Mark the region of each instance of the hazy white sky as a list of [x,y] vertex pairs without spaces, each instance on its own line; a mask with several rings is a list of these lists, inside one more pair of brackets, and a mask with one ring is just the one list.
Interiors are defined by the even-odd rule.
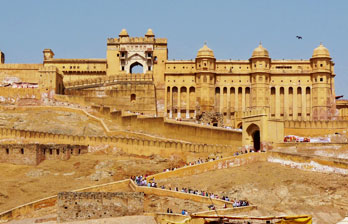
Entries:
[[[224,1],[202,0],[191,1],[187,0],[130,1],[100,0],[62,0],[58,1],[38,0],[33,1],[21,0],[0,0],[0,50],[6,53],[6,63],[42,63],[42,49],[50,48],[54,51],[57,58],[106,58],[106,38],[117,36],[122,28],[126,28],[131,36],[143,36],[148,28],[152,28],[156,36],[168,38],[169,59],[194,59],[198,50],[206,40],[209,47],[213,49],[217,59],[249,59],[253,50],[261,42],[269,51],[271,58],[278,59],[307,59],[311,57],[313,50],[321,41],[328,48],[335,63],[336,83],[336,95],[344,94],[348,99],[348,73],[348,1],[308,0],[296,0],[288,1],[272,0],[238,1],[228,0]],[[296,35],[303,36],[302,40],[296,39]]]

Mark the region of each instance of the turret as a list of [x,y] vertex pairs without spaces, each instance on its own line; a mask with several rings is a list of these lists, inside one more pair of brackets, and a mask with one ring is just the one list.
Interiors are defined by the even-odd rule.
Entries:
[[249,60],[251,65],[251,84],[252,88],[251,97],[251,107],[254,109],[269,108],[269,96],[270,68],[271,60],[268,51],[260,43],[258,47],[253,50],[252,56]]
[[44,49],[43,52],[44,57],[44,61],[53,59],[54,55],[53,51],[50,49]]
[[0,64],[4,64],[5,62],[5,55],[1,50],[0,52]]
[[149,28],[147,31],[147,34],[146,32],[145,37],[150,38],[152,37],[153,39],[155,36],[152,30],[152,29]]
[[121,38],[125,37],[129,37],[128,33],[126,29],[122,29],[120,33],[119,34],[120,39]]
[[334,63],[331,60],[330,54],[327,48],[321,43],[318,47],[314,49],[312,57],[310,60],[312,68],[312,88],[313,96],[312,100],[313,104],[313,120],[326,120],[331,118],[331,105],[333,102],[333,97],[334,93],[332,91],[331,84],[332,86],[334,76],[333,71],[333,67]]
[[215,105],[214,98],[215,91],[214,87],[216,80],[216,60],[213,52],[205,43],[204,46],[198,51],[197,56],[195,60],[196,70],[196,81],[197,91],[199,95],[197,100],[198,100],[200,108],[201,112],[209,111],[213,111]]

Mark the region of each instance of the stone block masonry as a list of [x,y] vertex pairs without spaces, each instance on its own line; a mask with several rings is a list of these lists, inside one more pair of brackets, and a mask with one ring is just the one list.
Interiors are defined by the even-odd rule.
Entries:
[[37,165],[44,160],[50,160],[55,159],[68,160],[72,155],[76,155],[83,154],[88,152],[88,146],[82,145],[57,144],[0,144],[0,163],[8,163],[26,165]]
[[140,192],[131,192],[133,193],[125,192],[62,192],[58,194],[57,209],[58,218],[57,219],[58,223],[69,221],[80,220],[114,217],[132,215],[136,215],[143,214],[144,193]]

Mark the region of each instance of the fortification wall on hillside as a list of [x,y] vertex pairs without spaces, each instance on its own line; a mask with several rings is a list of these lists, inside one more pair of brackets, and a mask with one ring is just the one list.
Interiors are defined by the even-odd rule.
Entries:
[[329,120],[327,121],[284,121],[284,134],[287,135],[291,135],[306,136],[310,137],[323,136],[330,134],[333,134],[337,132],[343,134],[347,134],[348,130],[348,120]]
[[143,213],[144,199],[144,193],[140,192],[62,192],[58,194],[57,206],[58,222],[62,222],[78,220],[82,220],[102,218],[123,216],[132,215],[138,215]]
[[[171,120],[164,119],[163,117],[151,117],[134,114],[131,114],[119,111],[114,111],[108,112],[111,108],[103,108],[99,109],[102,111],[106,110],[105,115],[109,116],[113,119],[120,125],[128,130],[135,131],[141,131],[155,135],[167,138],[174,139],[179,139],[184,141],[188,141],[197,143],[212,144],[222,144],[240,147],[242,142],[242,132],[228,129],[201,125],[188,122],[183,122]],[[93,108],[97,108],[96,106]]]
[[236,167],[256,162],[261,161],[266,161],[268,154],[266,153],[256,152],[254,153],[249,153],[236,156],[233,156],[204,163],[183,167],[172,171],[164,172],[148,176],[147,179],[149,180],[153,178],[156,180],[171,178],[177,178],[189,176],[198,174],[203,173],[214,170]]
[[132,138],[111,136],[77,136],[34,131],[0,128],[0,139],[3,139],[3,142],[11,142],[16,141],[33,142],[43,144],[60,144],[83,145],[89,145],[94,146],[103,145],[107,145],[121,149],[126,153],[149,156],[155,154],[166,157],[174,155],[185,159],[189,156],[194,157],[201,157],[208,156],[213,153],[223,154],[225,156],[230,155],[239,150],[237,147],[229,145],[214,145],[179,142],[173,141],[140,139]]
[[41,95],[41,90],[36,88],[33,89],[29,88],[14,88],[4,87],[0,87],[0,101],[1,103],[12,104],[16,103],[19,99],[24,99],[22,98],[29,99],[36,99],[40,100],[42,98]]
[[83,145],[63,145],[49,144],[45,145],[39,144],[0,144],[0,163],[8,163],[26,165],[37,165],[44,160],[55,160],[53,159],[68,160],[73,155],[78,155],[82,154],[87,153],[87,146]]
[[348,160],[348,143],[306,143],[302,142],[294,143],[290,142],[292,143],[280,143],[274,144],[274,151],[282,152],[286,153],[299,154],[310,156],[320,156],[324,157],[340,159],[344,159]]

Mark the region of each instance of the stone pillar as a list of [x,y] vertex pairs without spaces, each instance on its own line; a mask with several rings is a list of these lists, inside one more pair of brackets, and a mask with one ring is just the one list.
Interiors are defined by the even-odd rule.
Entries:
[[170,87],[170,107],[169,118],[173,118],[173,98],[172,87]]
[[304,88],[300,87],[302,88],[301,95],[302,102],[301,106],[302,106],[301,110],[302,120],[307,120],[306,109],[307,105],[306,104],[306,90],[305,86]]
[[168,92],[168,87],[165,87],[165,94],[164,98],[165,96],[164,104],[165,102],[164,111],[165,109],[164,113],[164,117],[168,117],[167,110],[168,112],[168,102],[166,101],[168,101],[167,97],[168,93],[167,90]]
[[297,93],[297,87],[294,87],[293,90],[293,120],[297,120],[298,116],[298,111],[297,96],[298,98]]
[[285,86],[284,87],[284,116],[285,120],[289,119],[289,104],[288,100],[289,94],[288,95],[289,91],[289,87]]
[[242,87],[242,111],[245,111],[246,102],[245,95],[245,89],[247,88]]
[[223,99],[223,87],[220,87],[220,103],[219,112],[222,113],[223,113],[224,100]]
[[231,109],[230,94],[230,87],[228,87],[227,90],[227,97],[226,95],[227,99],[227,115],[228,119],[230,119]]
[[178,105],[177,103],[178,107],[177,105],[178,109],[176,110],[178,110],[177,114],[177,118],[181,118],[181,87],[179,87],[178,90]]
[[238,106],[239,103],[238,100],[239,102],[238,97],[238,91],[239,87],[235,87],[235,112],[238,112],[238,108],[239,104]]
[[190,87],[186,88],[187,92],[186,97],[186,117],[187,119],[190,118],[189,113],[190,104],[189,106],[190,103],[189,98],[189,88]]
[[275,118],[278,119],[280,118],[280,104],[281,106],[280,97],[280,87],[275,87]]

